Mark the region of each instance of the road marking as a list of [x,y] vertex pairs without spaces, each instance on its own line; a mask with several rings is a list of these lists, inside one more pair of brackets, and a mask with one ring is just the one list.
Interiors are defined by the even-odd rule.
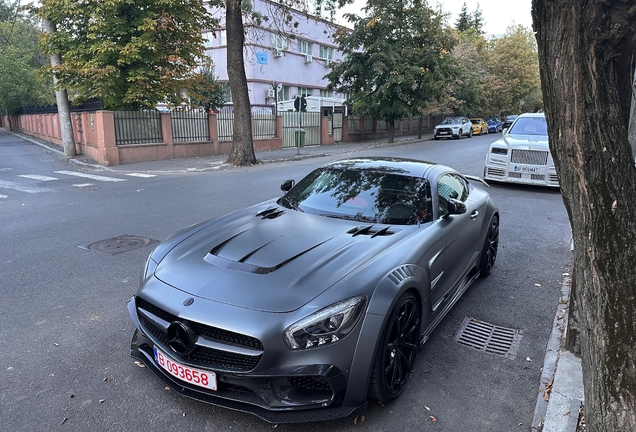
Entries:
[[107,177],[76,172],[68,171],[55,171],[55,173],[69,175],[78,177],[87,178],[98,181],[109,182],[119,182],[128,181],[125,179]]
[[0,180],[0,188],[9,189],[30,193],[37,193],[51,191],[51,189],[44,188],[40,187],[31,187],[21,186],[20,184],[13,182]]
[[4,199],[9,198],[7,197],[9,196],[5,195],[0,194],[0,199]]
[[36,180],[45,181],[51,181],[58,180],[58,178],[51,177],[39,175],[35,175],[30,174],[26,175],[19,175],[19,177],[27,178]]
[[141,173],[129,173],[125,175],[136,177],[145,178],[149,178],[156,177],[156,175]]
[[81,184],[75,184],[72,186],[80,188],[92,186],[92,184],[90,183],[85,183]]

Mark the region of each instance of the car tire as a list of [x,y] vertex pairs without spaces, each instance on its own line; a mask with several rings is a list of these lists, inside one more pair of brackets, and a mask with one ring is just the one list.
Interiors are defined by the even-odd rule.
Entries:
[[485,134],[486,135],[490,134],[489,133],[489,131],[487,128]]
[[436,136],[435,135],[434,140],[439,140],[440,138]]
[[472,138],[473,134],[473,132],[471,128],[468,134],[468,138]]
[[491,273],[496,259],[498,248],[499,226],[499,221],[497,215],[492,217],[481,255],[480,264],[480,277],[488,277]]
[[421,312],[419,303],[414,295],[410,292],[406,292],[399,298],[389,316],[379,342],[374,361],[369,388],[369,398],[382,403],[390,402],[400,395],[410,378],[419,346],[419,339],[421,320]]

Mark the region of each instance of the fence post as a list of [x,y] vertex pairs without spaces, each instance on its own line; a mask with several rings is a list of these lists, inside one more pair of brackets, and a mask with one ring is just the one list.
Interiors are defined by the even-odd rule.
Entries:
[[160,115],[160,120],[163,138],[163,140],[167,145],[166,151],[166,155],[167,159],[174,159],[174,146],[172,132],[171,117],[171,113],[165,113],[161,112]]
[[95,112],[95,130],[97,137],[97,150],[98,162],[108,165],[108,166],[119,165],[119,150],[116,145],[115,129],[114,124],[114,113],[111,111],[100,111]]
[[208,123],[210,139],[213,145],[213,154],[218,156],[219,152],[219,142],[218,133],[217,116],[215,113],[209,112],[208,115]]
[[365,129],[365,116],[363,115],[359,117],[359,129],[361,132],[361,140],[364,141]]
[[342,142],[348,142],[348,115],[344,115],[344,113],[343,112],[342,129]]

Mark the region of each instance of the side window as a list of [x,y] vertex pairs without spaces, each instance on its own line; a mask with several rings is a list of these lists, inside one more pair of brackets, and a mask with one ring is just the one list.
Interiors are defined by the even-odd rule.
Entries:
[[456,199],[462,201],[462,202],[466,200],[468,196],[468,187],[464,179],[454,174],[443,174],[438,180],[437,191],[438,189],[438,202],[439,216],[442,217],[448,214],[448,199]]

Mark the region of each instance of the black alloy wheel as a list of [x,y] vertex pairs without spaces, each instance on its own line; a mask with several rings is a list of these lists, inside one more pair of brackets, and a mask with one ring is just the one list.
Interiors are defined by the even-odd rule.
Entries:
[[497,216],[493,216],[487,235],[482,253],[480,264],[480,277],[488,277],[491,273],[497,256],[499,233],[499,224]]
[[408,291],[400,297],[390,316],[383,333],[375,358],[369,390],[369,398],[385,403],[397,398],[405,387],[411,375],[418,349],[421,318],[421,312],[416,297]]

